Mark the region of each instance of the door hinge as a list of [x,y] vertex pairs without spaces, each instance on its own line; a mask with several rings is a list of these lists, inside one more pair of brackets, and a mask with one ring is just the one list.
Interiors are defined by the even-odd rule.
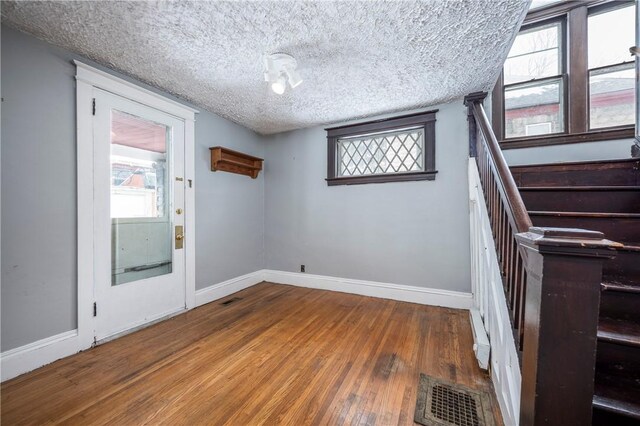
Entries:
[[96,317],[97,315],[97,304],[98,303],[94,302],[93,307],[93,317]]
[[96,111],[96,100],[97,99],[93,98],[92,103],[92,115],[94,115],[95,117]]

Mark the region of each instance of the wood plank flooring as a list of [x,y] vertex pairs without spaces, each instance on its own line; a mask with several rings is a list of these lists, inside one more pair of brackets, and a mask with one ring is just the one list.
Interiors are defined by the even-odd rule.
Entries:
[[[268,424],[306,425],[317,424],[412,425],[419,373],[425,373],[481,390],[491,389],[488,375],[479,369],[472,351],[472,337],[467,312],[354,295],[267,283],[262,283],[246,290],[3,383],[1,389],[1,419],[3,425],[26,424],[99,424],[128,425],[146,424],[231,425]],[[221,303],[234,297],[242,298],[226,306]],[[499,413],[494,398],[492,404],[499,425]]]

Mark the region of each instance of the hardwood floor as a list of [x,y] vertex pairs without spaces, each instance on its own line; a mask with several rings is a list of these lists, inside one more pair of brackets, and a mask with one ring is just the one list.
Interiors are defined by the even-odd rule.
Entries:
[[[4,425],[53,423],[130,425],[137,424],[207,424],[214,425],[281,424],[296,425],[319,424],[355,424],[380,425],[413,424],[418,379],[421,372],[482,390],[491,389],[488,375],[479,369],[472,351],[472,338],[467,312],[354,295],[267,283],[263,283],[137,332],[52,364],[2,384],[1,391],[1,420]],[[242,298],[226,306],[220,303],[235,297]],[[499,417],[496,402],[492,399],[495,415]]]

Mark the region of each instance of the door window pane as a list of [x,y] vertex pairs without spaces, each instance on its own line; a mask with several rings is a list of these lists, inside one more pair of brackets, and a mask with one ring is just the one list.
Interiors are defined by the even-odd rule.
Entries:
[[593,129],[633,124],[635,119],[635,73],[634,64],[619,66],[591,71],[589,79],[590,127]]
[[507,138],[556,133],[564,132],[564,113],[562,79],[542,82],[524,84],[510,87],[505,90],[505,134]]
[[615,9],[606,12],[590,15],[588,19],[588,65],[590,69],[615,64],[626,62],[632,62],[633,58],[630,54],[629,50],[635,43],[635,10],[633,5]]
[[559,39],[561,24],[557,22],[552,24],[521,32],[516,38],[504,66],[504,84],[510,84],[559,75],[563,72]]
[[166,211],[165,204],[167,200],[165,194],[167,185],[166,178],[166,126],[146,121],[119,111],[113,111],[112,118],[111,143],[111,218],[158,217],[163,217]]
[[112,286],[138,280],[171,273],[172,269],[172,251],[171,194],[169,182],[170,173],[169,166],[170,127],[113,109],[111,117],[111,191],[110,206],[112,222]]

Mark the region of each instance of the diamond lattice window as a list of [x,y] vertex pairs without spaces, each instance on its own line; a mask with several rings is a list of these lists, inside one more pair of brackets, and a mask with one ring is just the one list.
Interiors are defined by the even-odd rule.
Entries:
[[397,173],[417,172],[424,170],[424,128],[413,128],[383,133],[343,138],[338,138],[338,176],[342,177],[349,176],[361,176]]
[[327,182],[329,186],[424,180],[434,180],[437,172],[435,168],[435,136],[436,110],[425,112],[327,129],[328,153],[328,163]]

